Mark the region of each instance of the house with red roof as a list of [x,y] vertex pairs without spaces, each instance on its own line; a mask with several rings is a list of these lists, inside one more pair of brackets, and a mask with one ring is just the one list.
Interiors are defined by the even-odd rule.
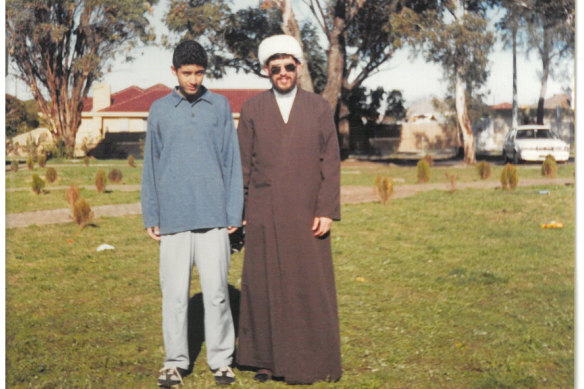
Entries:
[[[172,89],[162,84],[157,84],[146,89],[132,86],[111,94],[110,86],[106,84],[96,84],[93,89],[93,96],[85,100],[83,104],[82,121],[77,134],[75,156],[84,156],[83,148],[89,150],[89,155],[123,157],[130,154],[140,157],[140,142],[144,139],[147,126],[148,113],[151,105],[154,101],[170,93]],[[239,119],[241,107],[246,100],[264,90],[258,89],[211,89],[212,92],[224,95],[229,101],[236,127]]]

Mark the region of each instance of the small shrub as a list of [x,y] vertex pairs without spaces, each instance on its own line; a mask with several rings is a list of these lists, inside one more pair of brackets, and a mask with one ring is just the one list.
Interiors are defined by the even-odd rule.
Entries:
[[42,192],[45,186],[45,181],[41,178],[40,178],[38,174],[33,174],[32,179],[32,189],[34,193],[39,194]]
[[69,204],[73,207],[79,198],[80,196],[80,191],[77,185],[73,184],[72,183],[66,192],[66,199]]
[[84,159],[84,164],[87,168],[89,166],[90,162],[90,158],[87,156],[85,156]]
[[75,203],[73,207],[73,220],[82,228],[89,224],[93,219],[94,213],[91,209],[87,201],[83,198],[79,198]]
[[95,178],[95,183],[97,191],[101,193],[105,191],[106,189],[106,172],[101,169],[97,171]]
[[29,156],[27,159],[26,163],[27,167],[29,170],[33,170],[34,168],[34,160],[32,156]]
[[386,177],[382,178],[381,176],[377,176],[375,184],[376,186],[376,191],[380,200],[385,205],[393,193],[393,179]]
[[490,163],[485,161],[481,161],[477,165],[476,164],[478,173],[481,179],[484,180],[490,177],[491,173],[491,165]]
[[72,157],[73,155],[73,149],[69,147],[67,147],[65,142],[64,139],[60,138],[56,140],[54,144],[51,148],[49,152],[51,156],[51,157],[60,159],[63,158]]
[[430,177],[430,166],[428,162],[424,157],[423,159],[419,160],[417,164],[417,174],[418,182],[421,183],[429,181]]
[[501,174],[501,179],[500,179],[503,189],[509,189],[513,190],[517,187],[518,181],[518,175],[517,170],[515,166],[509,163],[507,163],[503,168]]
[[541,171],[543,176],[555,178],[556,177],[557,169],[557,164],[555,159],[552,155],[548,155],[545,159],[542,164]]
[[122,179],[123,176],[120,170],[118,169],[113,169],[109,172],[108,177],[109,181],[115,183],[119,183]]
[[47,181],[47,182],[52,183],[57,179],[57,172],[55,168],[51,167],[47,168],[47,169],[45,173],[45,177]]
[[134,159],[133,155],[129,155],[127,161],[128,161],[128,165],[132,167],[136,167],[135,163],[135,159]]
[[36,158],[38,146],[39,146],[39,140],[35,140],[33,136],[29,134],[26,141],[26,145],[25,147],[27,155],[34,160]]
[[38,156],[37,160],[39,167],[43,168],[46,166],[47,158],[45,154],[43,153],[42,153]]
[[19,168],[19,164],[17,160],[13,160],[11,161],[10,170],[13,172],[17,172]]
[[445,175],[450,185],[450,190],[451,192],[455,192],[456,190],[456,182],[458,178],[458,176],[453,174],[449,174],[448,172],[445,172]]
[[431,167],[434,166],[434,160],[432,156],[428,154],[427,154],[422,158],[424,159],[429,163],[427,164]]

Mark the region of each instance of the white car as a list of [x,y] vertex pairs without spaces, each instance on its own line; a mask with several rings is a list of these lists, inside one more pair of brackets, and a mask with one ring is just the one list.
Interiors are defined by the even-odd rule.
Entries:
[[549,126],[541,125],[523,125],[515,129],[508,132],[505,138],[502,155],[505,162],[512,160],[516,165],[522,161],[541,161],[545,160],[546,156],[551,155],[559,162],[567,162],[570,156],[570,146],[565,142],[553,134]]

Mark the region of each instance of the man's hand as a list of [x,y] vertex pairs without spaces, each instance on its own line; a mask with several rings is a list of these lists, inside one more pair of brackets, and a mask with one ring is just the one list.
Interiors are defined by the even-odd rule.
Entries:
[[160,241],[161,239],[159,228],[160,227],[156,226],[154,227],[150,227],[146,228],[146,231],[150,238],[154,239],[152,240]]
[[228,234],[231,234],[237,231],[238,229],[238,227],[227,227]]
[[330,231],[332,223],[332,219],[325,217],[315,217],[313,222],[312,229],[313,232],[315,237],[321,237],[328,233]]

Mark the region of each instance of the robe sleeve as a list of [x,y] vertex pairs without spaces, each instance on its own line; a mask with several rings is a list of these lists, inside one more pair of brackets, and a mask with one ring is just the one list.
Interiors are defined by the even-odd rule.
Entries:
[[319,127],[322,131],[321,136],[320,163],[321,183],[318,196],[316,212],[316,216],[321,217],[327,217],[336,220],[340,220],[340,158],[339,147],[336,129],[331,111],[327,104],[319,118]]
[[226,198],[226,209],[228,226],[235,227],[241,226],[242,208],[242,175],[241,170],[239,148],[237,133],[233,121],[233,117],[228,103],[225,99],[225,107],[223,111],[223,116],[224,140],[222,157],[223,161],[222,167]]
[[243,218],[245,221],[245,215],[247,207],[248,191],[252,166],[253,148],[253,122],[250,115],[246,114],[248,113],[245,104],[240,111],[240,118],[237,131],[238,135],[242,170],[244,198],[243,214]]

